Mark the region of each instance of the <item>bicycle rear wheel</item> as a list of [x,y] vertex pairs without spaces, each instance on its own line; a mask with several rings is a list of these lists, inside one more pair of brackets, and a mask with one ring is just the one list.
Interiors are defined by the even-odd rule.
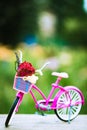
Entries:
[[[60,120],[67,122],[73,120],[75,118],[76,118],[80,111],[82,106],[82,99],[80,94],[77,90],[73,89],[68,89],[67,92],[68,90],[68,94],[65,92],[61,93],[57,101],[57,107],[58,108],[58,106],[62,106],[60,107],[59,108],[59,109],[55,109],[55,111],[54,109],[55,113]],[[67,104],[71,103],[70,104],[70,105]]]
[[17,98],[15,99],[11,108],[9,112],[5,122],[5,126],[8,127],[9,123],[10,123],[12,118],[16,112],[15,109],[16,111],[17,104],[20,98],[19,97],[15,97]]

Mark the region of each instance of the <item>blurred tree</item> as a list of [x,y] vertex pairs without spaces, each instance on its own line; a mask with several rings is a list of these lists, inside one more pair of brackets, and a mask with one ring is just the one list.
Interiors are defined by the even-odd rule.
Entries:
[[36,17],[37,13],[36,12],[36,8],[34,0],[20,0],[22,1],[16,0],[3,0],[3,1],[1,0],[0,3],[0,42],[4,43],[2,44],[7,44],[9,45],[10,43],[11,47],[15,47],[18,42],[22,40],[22,38],[28,34],[30,34],[35,33],[36,25]]
[[4,0],[2,1],[0,1],[0,42],[4,43],[5,44],[11,44],[15,46],[19,30],[20,16],[18,12],[19,2],[11,0],[8,1]]
[[[56,15],[58,20],[57,24],[58,22],[57,27],[57,37],[58,35],[60,36],[66,40],[70,42],[68,43],[73,43],[70,45],[82,45],[86,46],[87,40],[86,33],[87,35],[87,14],[84,12],[83,7],[83,0],[72,0],[74,1],[66,0],[51,0],[50,7],[50,8]],[[69,32],[67,28],[70,26],[68,24],[66,28],[65,25],[66,21],[67,23],[67,19],[70,19],[72,22],[73,25],[73,29],[72,27],[71,32],[69,28]],[[76,19],[77,23],[75,24],[74,25],[73,21],[74,23]],[[77,24],[77,27],[76,25]],[[75,27],[74,26],[75,25]]]
[[24,37],[29,34],[30,35],[35,34],[37,30],[37,9],[36,4],[34,0],[24,0],[26,1],[22,0],[20,3],[19,8],[21,15],[20,29],[21,37]]
[[48,11],[53,13],[56,15],[58,22],[57,21],[56,34],[58,38],[59,36],[60,40],[62,36],[63,40],[68,41],[72,45],[82,45],[86,46],[87,40],[86,33],[87,35],[87,15],[83,8],[83,0],[72,0],[74,1],[66,0],[27,0],[23,1],[25,0],[18,1],[20,0],[1,0],[0,3],[0,44],[1,42],[4,44],[9,44],[13,47],[14,47],[19,43],[17,42],[23,41],[24,37],[28,36],[29,35],[33,35],[37,33],[38,32],[37,27],[38,29],[37,22],[38,14],[42,11]]

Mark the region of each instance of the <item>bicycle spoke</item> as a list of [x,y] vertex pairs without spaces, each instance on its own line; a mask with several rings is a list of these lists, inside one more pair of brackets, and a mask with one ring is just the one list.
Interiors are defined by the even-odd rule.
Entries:
[[57,102],[57,108],[59,107],[60,108],[55,110],[55,112],[60,119],[64,121],[68,121],[73,119],[77,116],[80,111],[82,104],[81,97],[79,93],[75,90],[73,89],[71,89],[66,92],[61,93],[61,94]]

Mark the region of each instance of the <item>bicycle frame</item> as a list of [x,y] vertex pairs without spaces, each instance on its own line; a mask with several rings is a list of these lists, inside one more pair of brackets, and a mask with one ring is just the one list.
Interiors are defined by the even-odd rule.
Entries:
[[[44,111],[49,110],[53,110],[59,108],[69,107],[70,105],[71,104],[69,103],[65,105],[66,104],[59,104],[57,107],[57,101],[61,93],[66,92],[66,96],[68,96],[69,97],[69,101],[71,102],[71,97],[70,99],[69,93],[67,93],[68,87],[67,85],[67,87],[63,87],[58,85],[60,81],[62,78],[58,77],[55,83],[52,84],[52,88],[47,98],[44,94],[36,85],[32,84],[31,90],[29,92],[31,95],[35,103],[36,110],[37,109],[39,109]],[[18,92],[16,96],[20,98],[20,99],[17,106],[16,111],[18,111],[18,108],[22,101],[24,94],[23,92]],[[84,99],[83,95],[80,90],[73,86],[70,86],[71,90],[72,88],[76,90],[80,93],[80,94],[82,98],[82,101],[80,102],[78,102],[72,105],[76,105],[81,103],[84,104]],[[33,90],[35,90],[42,96],[43,100],[37,100],[33,92]],[[59,89],[59,90],[54,97],[54,99],[51,99],[52,96],[55,90],[55,89]],[[52,105],[49,105],[50,104]]]
[[[54,100],[52,99],[51,98],[56,88],[52,86],[52,88],[47,98],[42,91],[35,85],[33,85],[31,91],[30,89],[30,93],[35,103],[35,107],[38,109],[39,108],[44,111],[50,109],[50,110],[53,108],[49,107],[48,109],[48,106],[51,102],[52,104]],[[35,90],[42,96],[43,100],[37,100],[33,92],[32,93],[33,88]],[[45,104],[43,106],[39,104]]]
[[[52,86],[52,88],[47,98],[42,91],[35,85],[32,85],[31,90],[29,92],[31,95],[35,103],[36,108],[38,109],[40,103],[45,103],[45,106],[47,106],[49,103],[53,103],[53,99],[51,99],[52,96],[56,88],[56,87]],[[20,92],[17,92],[16,96],[20,98],[19,102],[18,103],[16,111],[18,111],[18,107],[19,107],[22,101],[24,94],[25,93],[18,91]],[[35,90],[42,96],[43,100],[40,100],[38,101],[35,96],[33,92],[33,90]],[[41,109],[46,110],[46,107],[44,108]],[[51,107],[50,109],[52,109]],[[59,87],[57,87],[57,88],[58,88]]]
[[[51,103],[53,103],[54,100],[55,99],[51,99],[52,96],[55,90],[56,89],[60,88],[57,84],[59,82],[60,82],[59,78],[56,80],[59,80],[55,82],[56,86],[53,84],[52,83],[52,88],[47,98],[44,94],[36,85],[32,84],[31,90],[29,92],[31,95],[35,103],[36,108],[38,109],[40,103],[44,103],[45,105],[46,106]],[[18,111],[18,107],[19,107],[22,101],[24,94],[23,92],[19,91],[17,91],[19,92],[15,95],[20,98],[19,102],[18,102],[16,111]],[[38,102],[33,92],[33,90],[35,90],[42,96],[43,100],[40,100]],[[55,107],[54,106],[55,105],[56,107],[55,103],[54,103],[55,104],[51,107],[49,109],[54,109]],[[46,108],[45,106],[43,109],[42,107],[42,110],[47,110],[48,108],[47,109]],[[66,90],[61,87],[61,89],[63,89],[64,92]]]

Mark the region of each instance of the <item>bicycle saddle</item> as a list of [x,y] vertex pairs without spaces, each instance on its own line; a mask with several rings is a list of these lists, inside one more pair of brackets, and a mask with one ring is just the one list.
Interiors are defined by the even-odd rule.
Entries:
[[64,78],[68,78],[68,76],[69,78],[68,73],[64,72],[58,73],[60,72],[52,72],[52,75],[55,76],[61,77]]

